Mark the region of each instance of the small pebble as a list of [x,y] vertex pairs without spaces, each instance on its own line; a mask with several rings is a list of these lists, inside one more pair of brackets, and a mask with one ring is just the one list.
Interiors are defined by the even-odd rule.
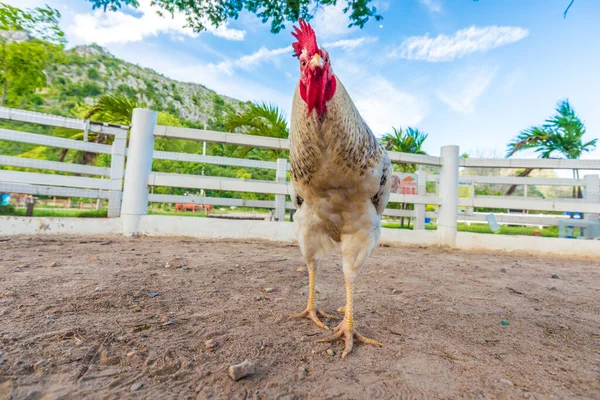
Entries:
[[34,364],[33,368],[36,370],[40,369],[47,365],[47,360],[43,359]]
[[304,268],[300,267],[302,268],[297,268],[297,270],[295,271],[300,272],[305,272],[306,270],[306,268]]
[[559,279],[559,276],[557,274],[553,274],[552,277],[554,279]]
[[217,340],[213,339],[208,339],[210,340],[205,341],[205,349],[209,350],[213,350],[219,347],[220,347],[221,343]]
[[22,360],[18,360],[15,362],[15,366],[16,365],[18,366],[23,364],[23,361]]
[[246,360],[239,364],[230,366],[228,370],[230,377],[235,381],[245,377],[254,373],[256,369],[254,364]]
[[57,266],[57,262],[53,262],[48,265],[50,266],[48,267],[53,268]]
[[89,261],[92,262],[97,262],[99,260],[98,256],[93,256],[89,258]]
[[401,290],[397,289],[393,289],[392,292],[393,295],[401,293]]
[[509,380],[502,378],[504,379],[500,379],[500,382],[504,383],[510,386],[514,386],[514,384]]
[[331,356],[334,356],[335,354],[335,352],[330,348],[329,347],[326,351],[327,354]]
[[305,379],[307,375],[307,371],[306,367],[302,366],[298,368],[298,372],[297,376],[299,380],[303,380]]
[[130,387],[130,391],[133,392],[140,390],[144,385],[141,383],[135,383]]
[[501,324],[502,322],[502,326],[503,325],[505,326],[510,324],[510,322],[506,320],[502,320]]
[[507,271],[506,268],[501,268],[500,271],[504,273],[508,272]]
[[270,288],[265,288],[264,291],[266,293],[270,293],[274,291],[274,288],[268,287]]
[[159,294],[154,292],[149,292],[147,293],[148,297],[155,297],[159,296]]
[[104,288],[102,287],[96,287],[94,291],[96,292],[100,292],[104,291]]
[[46,315],[46,318],[50,320],[56,320],[58,318],[57,315],[53,314],[48,314],[50,315]]

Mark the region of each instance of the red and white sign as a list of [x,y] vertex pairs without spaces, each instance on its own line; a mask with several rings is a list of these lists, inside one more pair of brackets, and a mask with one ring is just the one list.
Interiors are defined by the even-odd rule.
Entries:
[[392,174],[392,184],[391,191],[394,193],[409,195],[417,195],[418,193],[416,175],[407,174],[400,175]]

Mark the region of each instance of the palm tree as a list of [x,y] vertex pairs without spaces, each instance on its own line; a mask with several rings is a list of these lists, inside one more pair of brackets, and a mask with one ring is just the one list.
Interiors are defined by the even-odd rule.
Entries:
[[[583,144],[582,137],[586,131],[585,126],[575,113],[568,100],[566,99],[558,102],[556,109],[556,114],[549,119],[542,126],[534,126],[522,131],[513,141],[509,143],[506,157],[510,157],[519,151],[527,149],[534,149],[539,158],[556,158],[579,159],[582,154],[596,148],[597,138]],[[573,197],[582,197],[581,189],[573,187]],[[517,176],[528,176],[534,169],[526,169]],[[574,179],[579,179],[579,171],[574,168],[573,173]],[[507,196],[514,192],[517,185],[513,185],[507,192]]]
[[[401,127],[397,129],[392,127],[393,133],[386,134],[382,137],[381,142],[386,148],[387,150],[415,154],[421,154],[425,155],[426,153],[422,148],[423,144],[429,135],[423,132],[418,129],[409,127],[404,130]],[[416,164],[394,164],[394,169],[404,173],[414,173],[416,169]],[[402,210],[410,209],[409,205],[402,202],[401,207]],[[404,217],[401,217],[401,226],[404,226]],[[410,220],[409,218],[408,223],[410,228]]]
[[[125,125],[127,126],[131,124],[131,120],[133,109],[139,106],[137,102],[121,94],[106,94],[99,97],[95,104],[86,112],[82,118],[115,124]],[[103,144],[111,144],[113,139],[112,135],[108,135],[91,132],[90,131],[88,141]],[[82,164],[94,164],[97,156],[97,153],[85,152],[78,152],[75,158]],[[70,139],[77,140],[84,140],[84,132],[78,132],[70,137]],[[62,149],[60,155],[60,161],[64,161],[69,149]]]
[[[425,155],[426,153],[422,148],[424,142],[429,135],[417,129],[409,127],[404,130],[401,127],[397,129],[392,127],[393,133],[386,134],[382,137],[381,141],[387,150],[415,154],[421,154]],[[416,164],[396,164],[394,165],[399,171],[411,173],[416,170]]]
[[[225,126],[228,131],[238,131],[245,134],[285,139],[289,137],[289,131],[285,115],[276,105],[256,102],[250,104],[247,108],[236,114],[230,114],[225,121]],[[224,155],[233,156],[235,152],[236,157],[245,158],[254,148],[229,145],[231,146],[223,146],[223,151]],[[286,156],[286,151],[277,149],[268,149],[269,157],[273,159],[282,158]]]

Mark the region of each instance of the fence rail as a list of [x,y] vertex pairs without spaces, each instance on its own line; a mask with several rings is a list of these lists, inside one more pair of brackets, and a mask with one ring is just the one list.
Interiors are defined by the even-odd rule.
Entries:
[[111,154],[111,146],[102,144],[84,142],[70,139],[55,137],[47,135],[28,133],[12,130],[4,129],[0,129],[0,140],[6,140],[17,141],[23,143],[36,144],[44,146],[55,147],[104,154]]
[[235,145],[247,146],[270,149],[285,150],[289,150],[289,140],[261,136],[257,136],[215,131],[157,125],[153,130],[154,136],[178,139]]
[[128,126],[104,123],[59,116],[36,112],[9,108],[4,107],[0,107],[0,119],[50,126],[86,131],[114,135],[118,135],[123,132],[129,130]]
[[507,158],[500,159],[496,158],[483,159],[481,158],[461,158],[458,165],[462,167],[495,168],[504,168],[521,169],[525,168],[542,169],[569,169],[592,170],[600,170],[600,160],[579,160],[557,159],[529,159]]
[[[109,168],[6,156],[0,156],[0,165],[4,166],[85,175],[90,177],[60,175],[35,172],[0,170],[0,191],[53,196],[70,196],[109,199],[109,217],[121,216],[131,223],[124,223],[124,233],[133,233],[136,229],[136,219],[147,213],[147,203],[187,203],[274,209],[277,220],[284,221],[286,210],[294,208],[288,197],[290,193],[290,183],[287,179],[288,164],[287,160],[265,161],[161,151],[153,151],[155,137],[199,141],[280,150],[289,150],[289,140],[231,133],[156,125],[156,116],[152,111],[137,109],[133,117],[130,148],[126,149],[127,126],[117,126],[4,108],[0,107],[0,118],[17,121],[91,131],[115,136],[112,145],[100,144],[0,128],[0,139],[111,155],[111,164]],[[600,213],[600,184],[597,175],[588,175],[581,179],[547,178],[504,176],[459,176],[459,170],[467,168],[522,168],[600,170],[600,160],[483,159],[458,157],[458,146],[445,146],[438,157],[434,156],[389,152],[392,163],[411,164],[441,167],[438,175],[420,171],[416,173],[418,194],[391,193],[390,204],[398,203],[413,204],[415,210],[387,208],[384,212],[384,216],[415,218],[415,229],[424,229],[424,218],[437,219],[441,243],[452,244],[455,240],[457,221],[484,222],[487,214],[473,212],[473,208],[533,210],[555,212],[581,212],[591,221],[597,220]],[[476,184],[585,187],[585,199],[544,199],[532,197],[482,196],[473,194],[467,198],[458,198],[458,186]],[[275,179],[271,181],[159,172],[151,170],[152,160],[164,160],[271,170],[275,171]],[[265,194],[273,195],[274,200],[249,200],[217,197],[187,196],[150,193],[150,187],[164,187]],[[563,216],[506,215],[495,214],[499,223],[539,225],[558,225]],[[437,194],[426,193],[425,182],[435,182]],[[467,213],[458,213],[458,207],[467,207]],[[433,206],[436,212],[426,211],[426,206]],[[125,171],[125,158],[128,157],[128,167]]]
[[68,163],[25,158],[8,156],[0,156],[0,165],[23,168],[37,169],[80,174],[104,176],[110,176],[110,169],[105,167],[100,167],[77,164]]

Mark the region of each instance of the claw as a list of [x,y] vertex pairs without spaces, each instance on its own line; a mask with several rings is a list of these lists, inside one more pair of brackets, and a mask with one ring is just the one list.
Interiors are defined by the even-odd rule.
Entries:
[[339,308],[338,308],[337,312],[341,313],[345,313],[346,311],[346,307],[345,305],[343,306]]
[[345,346],[344,350],[342,354],[342,358],[344,358],[352,351],[353,347],[354,339],[364,343],[374,345],[378,347],[383,347],[383,344],[373,339],[364,336],[359,333],[353,329],[348,329],[346,325],[343,322],[334,328],[334,333],[328,337],[318,340],[323,343],[332,342],[344,338]]
[[323,316],[321,317],[335,319],[337,318],[326,313],[319,309],[308,309],[298,314],[293,315],[288,318],[305,318],[310,319],[319,327],[326,330],[330,330],[318,317],[318,315]]

